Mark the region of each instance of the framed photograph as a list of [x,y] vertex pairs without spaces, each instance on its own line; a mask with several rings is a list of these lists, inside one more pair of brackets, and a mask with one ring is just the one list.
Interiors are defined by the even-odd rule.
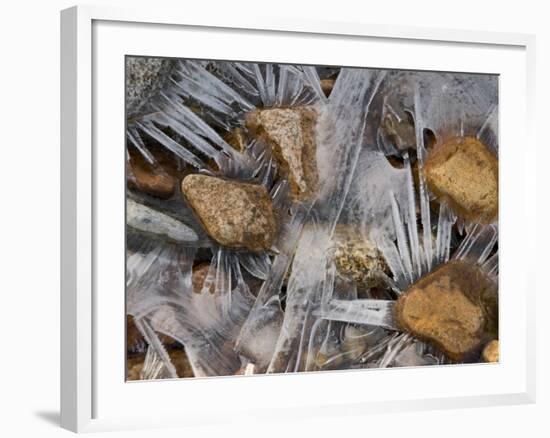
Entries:
[[207,17],[192,12],[76,7],[62,11],[62,427],[79,431],[221,423],[248,418],[306,417],[404,410],[528,403],[534,401],[534,288],[528,255],[534,241],[535,175],[528,158],[536,147],[532,138],[534,37],[526,35],[289,20]]

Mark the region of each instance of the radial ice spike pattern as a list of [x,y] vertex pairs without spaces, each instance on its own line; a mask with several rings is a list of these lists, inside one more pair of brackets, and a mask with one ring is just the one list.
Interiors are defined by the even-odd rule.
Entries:
[[[128,379],[144,380],[195,376],[199,377],[430,365],[493,360],[498,331],[498,214],[498,90],[496,77],[488,75],[401,71],[243,62],[142,58],[127,70],[127,268],[126,303],[133,326],[133,344],[128,350]],[[488,286],[477,294],[458,281],[452,282],[454,266],[465,266]],[[450,148],[465,140],[476,147]]]

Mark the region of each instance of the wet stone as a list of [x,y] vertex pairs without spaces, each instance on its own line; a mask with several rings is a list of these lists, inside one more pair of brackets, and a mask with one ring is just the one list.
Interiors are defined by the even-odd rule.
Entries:
[[210,176],[194,174],[186,177],[182,183],[182,192],[204,226],[208,234],[219,244],[233,248],[260,251],[269,249],[274,241],[276,230],[276,222],[271,199],[265,187],[258,185],[240,182],[230,181]]
[[128,165],[128,184],[129,188],[139,190],[149,195],[164,199],[169,198],[174,194],[177,180],[160,166],[154,167],[139,153],[130,153],[130,159]]
[[462,261],[451,261],[441,266],[412,285],[398,300],[395,308],[397,325],[402,329],[421,339],[431,343],[442,350],[451,360],[462,361],[471,359],[480,352],[482,346],[491,339],[495,338],[498,331],[497,322],[498,313],[497,286],[480,268],[468,262]]
[[498,216],[498,164],[497,157],[483,143],[472,137],[455,137],[436,147],[429,155],[425,165],[425,175],[428,186],[435,195],[448,203],[451,208],[459,215],[470,221],[485,224],[494,222]]
[[314,196],[318,188],[319,180],[316,159],[316,148],[315,135],[316,113],[313,109],[306,107],[296,107],[292,108],[280,108],[255,110],[246,116],[246,125],[253,135],[266,141],[272,148],[274,156],[278,163],[281,174],[288,178],[291,192],[297,200],[309,199]]
[[486,362],[490,363],[494,363],[499,362],[499,341],[497,340],[491,340],[484,348],[482,354],[482,359]]

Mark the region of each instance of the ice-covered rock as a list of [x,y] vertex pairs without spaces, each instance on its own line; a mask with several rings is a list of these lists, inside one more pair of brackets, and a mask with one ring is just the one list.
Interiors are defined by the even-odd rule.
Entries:
[[126,202],[126,220],[127,226],[139,232],[161,237],[176,242],[186,244],[194,244],[198,242],[198,237],[194,230],[185,224],[170,216],[155,210],[145,205],[128,198]]

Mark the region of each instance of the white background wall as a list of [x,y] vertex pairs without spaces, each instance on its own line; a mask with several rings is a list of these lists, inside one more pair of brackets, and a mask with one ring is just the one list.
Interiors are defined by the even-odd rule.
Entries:
[[[69,436],[68,432],[58,429],[59,377],[59,19],[59,10],[73,5],[73,1],[57,0],[46,1],[28,0],[19,2],[4,2],[0,16],[0,121],[0,323],[2,340],[0,346],[0,436],[11,437],[25,436],[34,437]],[[538,396],[537,405],[462,410],[373,415],[358,418],[324,419],[264,426],[261,430],[257,425],[234,425],[223,429],[222,436],[303,437],[355,436],[380,438],[398,436],[405,437],[550,436],[549,317],[550,300],[544,283],[549,257],[542,252],[550,246],[548,235],[541,232],[547,227],[549,172],[545,165],[548,160],[548,108],[550,73],[550,33],[545,2],[525,0],[516,2],[465,0],[450,2],[416,0],[347,1],[343,0],[299,2],[295,0],[245,1],[233,0],[218,2],[204,0],[193,6],[206,10],[227,10],[228,15],[251,8],[260,15],[296,16],[329,20],[358,21],[439,27],[537,33],[537,100],[539,155],[531,160],[539,179],[539,229],[538,254],[518,254],[517,257],[529,257],[538,267]],[[115,433],[107,436],[219,436],[221,431],[206,427],[199,430],[174,430]],[[128,1],[95,1],[99,4],[150,5],[188,8],[183,0]]]

